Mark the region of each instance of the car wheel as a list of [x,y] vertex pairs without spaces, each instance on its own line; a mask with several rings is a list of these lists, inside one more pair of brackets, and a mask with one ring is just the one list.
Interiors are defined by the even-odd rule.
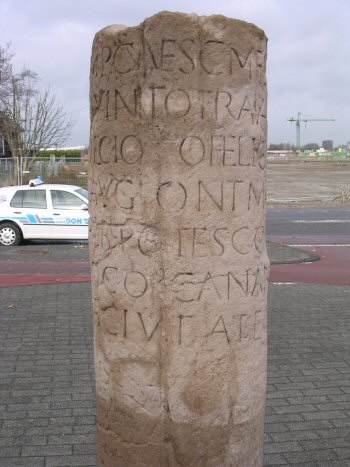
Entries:
[[0,244],[4,246],[12,246],[17,245],[21,242],[22,238],[22,233],[20,229],[15,224],[9,223],[5,223],[0,225]]

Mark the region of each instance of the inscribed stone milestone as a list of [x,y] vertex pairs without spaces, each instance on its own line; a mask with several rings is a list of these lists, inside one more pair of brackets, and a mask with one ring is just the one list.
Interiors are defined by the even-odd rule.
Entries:
[[91,151],[90,186],[91,231],[90,240],[94,305],[98,419],[98,451],[100,466],[262,466],[262,442],[266,376],[266,303],[268,262],[265,241],[266,85],[265,71],[266,39],[263,31],[251,24],[221,16],[206,17],[164,12],[145,20],[139,27],[109,26],[96,35],[93,47],[91,70]]

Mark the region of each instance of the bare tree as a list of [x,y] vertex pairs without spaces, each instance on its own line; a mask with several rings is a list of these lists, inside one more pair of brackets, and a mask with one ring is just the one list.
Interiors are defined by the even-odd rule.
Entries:
[[13,155],[22,158],[35,159],[42,149],[61,146],[69,136],[73,125],[72,121],[67,118],[62,107],[56,103],[56,99],[49,89],[44,91],[38,89],[38,77],[31,69],[24,67],[20,73],[13,73],[12,58],[8,46],[4,48],[0,46],[0,133],[6,140]]
[[9,52],[9,48],[8,44],[5,48],[0,46],[0,109],[2,110],[5,102],[6,102],[8,94],[10,88],[10,84],[12,76],[12,65],[11,61],[12,57]]

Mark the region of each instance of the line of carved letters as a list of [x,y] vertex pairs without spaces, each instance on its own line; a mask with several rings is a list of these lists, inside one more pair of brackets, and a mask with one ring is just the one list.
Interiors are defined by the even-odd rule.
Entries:
[[[164,212],[175,213],[183,211],[190,204],[199,212],[203,211],[209,208],[222,212],[235,212],[237,207],[236,199],[240,193],[246,204],[246,209],[249,210],[257,206],[264,206],[266,194],[265,184],[263,180],[257,179],[257,181],[236,179],[230,179],[229,180],[205,181],[199,180],[195,183],[191,182],[190,186],[183,181],[177,181],[167,180],[158,185],[153,193],[154,199]],[[138,182],[128,179],[115,179],[113,176],[108,175],[99,177],[92,182],[91,192],[92,196],[98,195],[108,200],[112,200],[115,204],[115,208],[130,211],[136,207],[136,204],[142,190],[138,185],[142,181]]]
[[[242,51],[235,43],[227,43],[217,38],[201,42],[191,37],[160,37],[150,45],[146,36],[141,41],[138,31],[120,35],[114,44],[111,43],[96,48],[92,62],[94,80],[91,93],[92,118],[96,115],[108,121],[118,121],[125,128],[124,122],[181,121],[185,130],[187,123],[197,120],[198,127],[215,121],[216,134],[196,135],[195,131],[180,136],[169,144],[174,145],[178,162],[190,170],[196,167],[244,167],[264,170],[266,162],[266,141],[254,136],[241,136],[226,131],[226,127],[244,124],[255,131],[249,134],[259,134],[259,125],[266,125],[266,99],[264,95],[266,44],[262,39],[259,45]],[[203,215],[203,221],[208,211],[239,214],[264,207],[266,189],[263,177],[227,177],[227,179],[201,180],[165,179],[155,186],[152,195],[142,189],[142,179],[122,176],[119,179],[110,174],[98,175],[92,184],[91,195],[97,195],[97,211],[102,198],[108,207],[131,215],[140,207],[146,195],[165,213],[180,213],[188,207]],[[205,270],[194,273],[190,269],[175,273],[171,279],[161,279],[182,311],[175,319],[178,333],[176,337],[178,345],[186,343],[194,333],[196,317],[194,313],[183,311],[197,303],[209,307],[215,302],[215,315],[202,324],[207,330],[203,338],[221,337],[226,344],[259,340],[263,336],[263,312],[259,309],[251,313],[242,313],[239,309],[236,316],[218,313],[217,304],[233,303],[238,296],[248,302],[266,294],[266,271],[263,265],[239,272],[227,271],[220,274]],[[174,234],[174,259],[208,257],[220,257],[228,254],[248,255],[252,249],[261,255],[265,235],[264,226],[245,223],[234,228],[219,225],[211,229],[204,224],[176,226]],[[106,167],[119,163],[139,168],[148,156],[148,140],[146,145],[141,136],[132,132],[92,137],[92,163]],[[115,303],[119,303],[123,296],[136,303],[145,303],[153,291],[152,281],[145,271],[124,271],[108,266],[100,270],[97,264],[97,286],[106,289],[108,296],[116,297]],[[107,310],[118,324],[106,331],[123,339],[134,339],[136,330],[149,342],[160,332],[161,313],[154,319],[147,311],[100,309],[99,319],[102,320]],[[148,250],[142,242],[142,236],[125,226],[99,224],[100,245],[105,252],[119,246],[122,253],[128,253],[129,246],[144,256],[150,256],[155,250]],[[201,89],[186,89],[181,85],[181,75],[186,80],[192,74],[203,75],[212,83],[215,78],[227,77],[227,87],[207,89],[212,86],[204,84]],[[132,85],[145,71],[158,70],[158,78],[144,88]],[[180,77],[177,85],[170,87],[165,84],[168,71],[174,77]],[[245,90],[236,91],[234,78],[247,83]],[[169,151],[174,154],[174,146],[169,146]],[[126,80],[130,79],[130,85],[125,86]]]
[[[218,227],[213,229],[203,225],[195,227],[185,227],[177,228],[173,237],[174,245],[176,245],[175,253],[177,257],[189,257],[193,258],[208,257],[218,257],[222,256],[226,253],[230,254],[235,253],[243,256],[249,254],[252,250],[262,253],[262,246],[265,230],[264,226],[244,225],[234,229],[226,227]],[[142,232],[138,233],[127,227],[104,224],[99,224],[99,242],[104,252],[109,252],[113,249],[119,247],[119,251],[123,253],[128,252],[129,247],[145,256],[150,256],[158,251],[160,247],[160,241],[157,248],[150,248],[147,244],[147,237],[144,239]],[[147,232],[148,226],[143,230]]]
[[[183,163],[187,166],[194,167],[204,164],[211,166],[240,167],[256,167],[263,169],[266,164],[266,142],[250,136],[239,136],[219,134],[205,136],[200,137],[196,135],[188,135],[177,140],[177,153],[179,156],[179,162]],[[129,165],[139,164],[144,157],[145,151],[144,144],[139,136],[130,134],[122,137],[115,135],[107,135],[100,137],[94,137],[92,141],[93,156],[92,161],[97,164],[115,164],[119,162],[123,162]]]
[[261,119],[266,120],[266,98],[253,93],[239,95],[234,91],[229,89],[205,90],[189,90],[181,88],[169,89],[162,85],[145,88],[137,87],[133,89],[102,89],[94,90],[91,95],[92,116],[101,111],[105,119],[110,120],[144,118],[148,117],[152,119],[167,117],[182,119],[186,117],[196,117],[200,120],[210,121],[214,119],[220,128],[228,122],[236,122],[248,116],[250,124],[257,125]]
[[96,49],[92,61],[92,72],[95,77],[109,76],[112,72],[121,77],[145,69],[152,70],[152,69],[170,73],[178,72],[184,75],[189,75],[198,69],[205,74],[213,77],[222,75],[229,76],[239,73],[243,73],[251,80],[255,72],[263,83],[265,70],[266,52],[266,43],[263,39],[258,47],[252,47],[248,50],[242,51],[235,44],[213,39],[201,42],[191,37],[178,39],[160,37],[157,42],[151,45],[145,37],[141,40],[130,35],[129,38],[119,39],[117,43],[101,46]]
[[[202,300],[229,301],[237,297],[237,294],[244,297],[253,297],[265,292],[266,288],[266,272],[264,267],[260,267],[255,270],[247,269],[241,273],[233,272],[229,271],[225,273],[217,274],[209,271],[198,273],[187,271],[176,273],[174,277],[170,280],[168,286],[177,301],[183,303],[199,302]],[[110,294],[121,293],[125,293],[133,299],[138,299],[142,297],[151,289],[150,284],[150,279],[142,272],[136,270],[126,272],[117,270],[118,268],[109,266],[104,268],[98,282],[101,285],[105,287]]]
[[[228,319],[221,315],[208,322],[207,332],[202,336],[207,338],[217,336],[221,336],[226,343],[235,342],[243,343],[249,341],[262,339],[263,335],[263,312],[259,309],[250,314],[246,313],[241,313],[233,321],[234,329],[230,329],[228,323]],[[137,317],[135,322],[135,312],[131,312],[134,317],[132,325],[129,324],[130,316],[130,312],[126,309],[119,311],[110,308],[108,311],[112,313],[113,321],[117,321],[119,325],[117,330],[113,327],[107,325],[106,329],[108,333],[126,339],[136,339],[135,332],[137,328],[142,329],[142,333],[147,341],[151,341],[160,327],[161,317],[157,318],[156,323],[153,318],[151,322],[145,317],[145,313],[136,312]],[[196,316],[192,314],[179,314],[175,325],[177,328],[177,344],[180,345],[190,341],[193,334],[193,329],[188,325],[196,326],[195,322]],[[103,312],[99,318],[99,324],[103,318]]]

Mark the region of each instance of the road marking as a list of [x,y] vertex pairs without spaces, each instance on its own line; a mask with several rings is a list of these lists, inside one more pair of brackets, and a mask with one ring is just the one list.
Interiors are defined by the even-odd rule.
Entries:
[[332,219],[328,219],[330,220],[290,220],[286,222],[295,223],[315,223],[313,224],[320,223],[350,223],[350,220]]
[[296,285],[299,283],[295,282],[270,282],[270,285]]
[[321,195],[317,196],[309,196],[299,197],[271,198],[267,198],[267,202],[279,202],[304,201],[318,201],[322,198],[323,199],[334,200],[334,196],[324,195]]
[[294,247],[350,247],[350,244],[296,244],[286,243],[286,245]]

